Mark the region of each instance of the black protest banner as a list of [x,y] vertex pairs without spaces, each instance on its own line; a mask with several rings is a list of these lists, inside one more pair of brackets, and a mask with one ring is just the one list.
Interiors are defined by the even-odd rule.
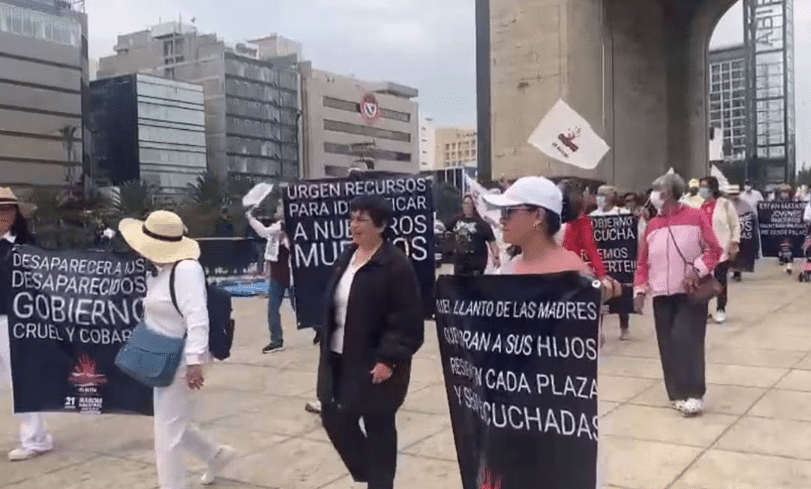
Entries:
[[807,203],[801,202],[785,202],[773,201],[769,202],[759,202],[758,207],[758,224],[763,257],[778,257],[782,243],[787,242],[790,246],[794,257],[802,256],[802,245],[804,241],[806,226],[803,220],[804,209]]
[[199,261],[208,278],[222,279],[227,278],[240,278],[257,275],[260,265],[264,257],[265,242],[254,238],[202,238],[197,240],[201,250]]
[[45,250],[31,246],[16,247],[12,257],[12,287],[8,292],[10,340],[14,412],[52,412],[152,414],[152,391],[128,377],[113,364],[115,356],[143,315],[143,301],[146,291],[146,264],[144,259],[118,253]]
[[591,217],[593,228],[593,237],[606,270],[607,274],[623,285],[623,296],[608,302],[609,312],[627,314],[634,312],[633,301],[633,283],[637,263],[638,243],[638,217],[631,215],[614,215],[612,216],[595,216]]
[[389,201],[394,212],[394,218],[391,227],[394,234],[393,243],[400,247],[412,260],[420,284],[426,316],[433,315],[433,303],[435,276],[432,185],[430,179],[405,175],[379,174],[364,172],[354,177],[306,181],[288,185],[283,194],[286,232],[291,243],[291,261],[296,303],[296,312],[299,328],[318,327],[323,323],[324,301],[324,288],[332,272],[331,267],[343,251],[351,242],[349,231],[350,203],[354,198],[365,195],[380,195]]
[[442,362],[457,453],[464,489],[496,488],[505,489],[594,489],[596,485],[598,434],[597,365],[600,286],[576,273],[550,275],[518,276],[440,277],[437,283],[436,320]]
[[740,249],[735,261],[735,268],[739,271],[754,272],[755,262],[759,254],[760,246],[757,218],[754,212],[748,212],[739,216],[741,231],[741,236]]

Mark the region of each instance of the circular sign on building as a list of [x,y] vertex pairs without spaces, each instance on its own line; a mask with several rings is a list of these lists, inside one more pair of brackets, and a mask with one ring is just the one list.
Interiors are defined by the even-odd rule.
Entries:
[[367,124],[370,124],[376,121],[381,115],[381,110],[378,102],[374,94],[370,93],[363,94],[360,104],[360,113]]

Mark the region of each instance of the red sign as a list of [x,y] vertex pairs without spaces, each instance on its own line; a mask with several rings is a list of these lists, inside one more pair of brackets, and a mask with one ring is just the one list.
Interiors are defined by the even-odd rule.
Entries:
[[381,115],[381,110],[378,102],[374,94],[370,93],[363,94],[360,104],[360,111],[361,115],[367,124],[371,124],[377,120]]

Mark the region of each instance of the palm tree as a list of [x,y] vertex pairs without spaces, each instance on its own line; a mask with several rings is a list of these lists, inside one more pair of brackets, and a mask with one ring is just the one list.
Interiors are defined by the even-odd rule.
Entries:
[[148,182],[140,180],[131,180],[120,185],[118,193],[114,198],[112,209],[112,213],[115,219],[119,220],[127,217],[140,219],[144,219],[151,211],[155,210],[155,197],[158,190],[156,186]]
[[189,231],[189,235],[193,237],[203,237],[212,235],[217,222],[220,217],[220,211],[228,202],[228,196],[225,181],[210,170],[198,176],[195,182],[187,185],[185,190],[186,198],[178,209],[178,213],[182,218]]

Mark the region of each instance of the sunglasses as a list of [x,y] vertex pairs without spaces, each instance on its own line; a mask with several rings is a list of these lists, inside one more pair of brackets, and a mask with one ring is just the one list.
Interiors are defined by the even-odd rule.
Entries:
[[531,212],[536,209],[530,207],[524,206],[517,206],[515,207],[509,207],[501,209],[501,215],[502,219],[508,220],[512,217],[515,212],[520,211],[524,211]]

